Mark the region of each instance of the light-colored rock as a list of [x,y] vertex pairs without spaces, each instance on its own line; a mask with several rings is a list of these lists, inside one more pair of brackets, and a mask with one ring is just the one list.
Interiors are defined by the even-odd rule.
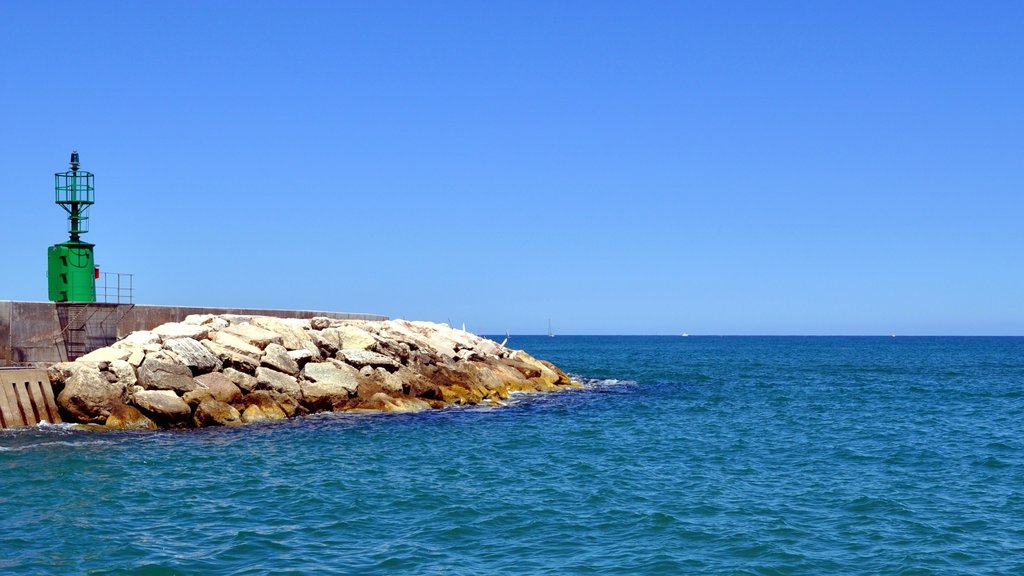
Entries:
[[140,348],[131,350],[130,355],[127,360],[130,365],[136,368],[140,367],[145,358],[145,350]]
[[119,382],[111,383],[103,376],[95,365],[82,363],[70,370],[71,374],[67,377],[64,388],[58,396],[57,402],[76,422],[104,424],[111,410],[115,405],[122,404],[126,391],[125,385]]
[[253,317],[252,324],[272,332],[281,336],[282,340],[281,344],[288,350],[296,350],[306,347],[307,343],[311,343],[312,339],[309,333],[309,320],[303,319],[266,317]]
[[336,330],[339,335],[343,349],[355,349],[366,350],[373,346],[377,343],[377,339],[367,331],[355,326],[343,325],[329,330]]
[[181,393],[193,390],[195,386],[191,371],[188,367],[172,358],[166,352],[161,351],[147,354],[138,371],[138,383],[148,390],[169,390]]
[[256,389],[273,391],[281,393],[297,399],[301,398],[301,392],[296,378],[275,370],[265,367],[261,367],[257,369],[256,377],[257,381]]
[[195,314],[193,315],[189,315],[181,322],[184,324],[188,324],[208,327],[209,329],[214,331],[222,329],[230,324],[229,322],[221,317],[210,314]]
[[383,322],[382,332],[389,337],[414,344],[421,350],[435,356],[441,356],[449,360],[455,359],[456,351],[446,343],[429,337],[436,331],[427,331],[421,325],[403,320],[395,320]]
[[[371,371],[360,379],[357,389],[356,395],[364,400],[369,399],[379,393],[383,393],[393,397],[403,394],[403,383],[396,375],[389,373],[384,369],[378,368]],[[361,376],[368,367],[364,367],[360,372]]]
[[313,361],[322,361],[324,357],[321,352],[320,348],[314,340],[310,340],[304,344],[304,346],[301,350],[306,350],[310,352],[312,356],[311,359]]
[[65,383],[70,376],[76,371],[82,368],[84,365],[73,362],[59,362],[51,365],[47,367],[47,373],[50,383],[55,385]]
[[217,316],[210,314],[190,314],[185,317],[180,323],[184,324],[200,326],[211,320]]
[[115,360],[109,363],[109,371],[115,374],[118,380],[127,387],[131,387],[137,383],[137,378],[135,369],[128,361],[122,360]]
[[331,319],[326,317],[314,317],[310,319],[310,326],[312,330],[322,330],[331,326]]
[[128,350],[109,347],[103,347],[92,351],[78,358],[77,361],[86,362],[92,362],[96,363],[105,362],[109,363],[115,360],[126,360],[132,353]]
[[257,358],[262,354],[262,349],[256,346],[233,333],[229,332],[225,329],[214,333],[211,338],[213,342],[221,345],[235,353]]
[[242,394],[240,389],[228,376],[221,372],[215,372],[201,375],[194,378],[197,386],[197,391],[201,389],[208,390],[213,398],[219,401],[227,403],[234,403],[241,400]]
[[230,324],[250,323],[254,317],[252,315],[232,314],[222,314],[218,316]]
[[356,391],[359,384],[358,372],[350,366],[341,363],[331,362],[323,363],[309,363],[302,369],[303,380],[299,382],[302,394],[302,403],[315,411],[340,409]]
[[230,334],[235,336],[251,345],[263,350],[268,344],[273,343],[281,344],[283,340],[282,336],[269,330],[260,327],[252,323],[241,323],[239,324],[232,324],[222,329],[218,334]]
[[307,363],[314,360],[319,361],[321,358],[318,352],[315,358],[314,353],[307,349],[303,348],[296,350],[290,350],[286,353],[292,360],[296,362],[299,367],[303,366]]
[[213,399],[207,399],[200,402],[196,409],[194,417],[194,422],[197,427],[219,426],[236,427],[241,425],[241,415],[237,409],[227,403]]
[[146,415],[158,423],[175,426],[186,422],[191,415],[191,408],[176,394],[170,390],[145,390],[131,395],[131,402]]
[[272,368],[279,371],[293,376],[299,373],[299,367],[297,362],[289,356],[288,351],[282,344],[270,343],[265,348],[261,361],[262,365]]
[[214,341],[209,340],[205,340],[200,343],[205,347],[220,360],[224,366],[233,368],[246,373],[254,374],[260,363],[259,358],[260,351],[257,349],[255,354],[251,355],[240,353]]
[[163,346],[174,354],[180,362],[186,366],[194,373],[204,373],[222,369],[222,361],[208,349],[197,341],[189,338],[175,338],[164,341]]
[[141,430],[145,429],[154,430],[159,427],[151,420],[145,416],[135,407],[124,404],[117,404],[111,408],[110,413],[105,422],[105,427],[112,429],[125,430]]
[[196,407],[204,400],[216,400],[213,396],[209,389],[196,387],[198,388],[189,392],[184,393],[181,397],[188,405],[194,409]]
[[131,333],[118,342],[129,344],[135,344],[139,346],[150,344],[159,344],[161,341],[161,337],[152,331],[137,331]]
[[243,392],[247,394],[250,393],[256,389],[257,380],[254,376],[232,368],[225,368],[222,373],[226,377],[233,383]]
[[210,331],[208,327],[181,323],[176,323],[172,322],[161,325],[151,331],[158,336],[163,341],[174,338],[191,338],[197,340],[206,339]]
[[358,384],[359,376],[358,370],[346,364],[336,361],[318,363],[310,362],[302,369],[302,375],[304,379],[341,388],[348,393],[354,393]]
[[318,345],[333,353],[345,347],[342,339],[343,333],[338,327],[329,327],[317,332],[312,332],[314,340]]
[[379,383],[382,391],[394,396],[403,394],[403,382],[398,373],[393,373],[383,368],[376,368],[370,379]]
[[456,353],[458,360],[480,361],[484,361],[487,357],[474,349],[465,348],[460,350]]
[[337,354],[337,358],[353,366],[357,367],[370,366],[375,368],[380,367],[396,370],[402,366],[399,363],[390,357],[372,351],[357,349],[341,349]]
[[498,344],[498,343],[486,338],[481,338],[474,347],[476,351],[489,356],[499,356],[506,350]]

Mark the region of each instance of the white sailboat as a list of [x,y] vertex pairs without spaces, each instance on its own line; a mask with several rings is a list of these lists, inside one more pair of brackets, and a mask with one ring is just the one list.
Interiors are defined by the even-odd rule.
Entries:
[[548,335],[549,337],[553,337],[555,336],[552,330],[551,325],[551,321],[549,317],[548,328]]

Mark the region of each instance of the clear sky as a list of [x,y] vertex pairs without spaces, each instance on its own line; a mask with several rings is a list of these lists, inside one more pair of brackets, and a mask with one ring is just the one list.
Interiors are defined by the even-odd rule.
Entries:
[[0,299],[46,300],[46,246],[66,240],[66,216],[53,202],[53,172],[65,170],[72,147],[97,179],[90,234],[103,270],[135,273],[138,303],[361,311],[452,323],[480,333],[543,333],[550,318],[560,334],[1024,334],[1024,3],[1018,2],[441,1],[373,2],[69,2],[0,0],[0,180],[5,261]]

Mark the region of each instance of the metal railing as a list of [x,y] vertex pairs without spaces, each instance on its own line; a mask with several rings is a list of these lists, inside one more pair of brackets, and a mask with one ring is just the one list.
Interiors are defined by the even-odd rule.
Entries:
[[102,283],[98,291],[98,295],[102,297],[102,302],[106,303],[125,304],[133,304],[134,293],[133,284],[133,274],[128,273],[106,272],[102,272]]

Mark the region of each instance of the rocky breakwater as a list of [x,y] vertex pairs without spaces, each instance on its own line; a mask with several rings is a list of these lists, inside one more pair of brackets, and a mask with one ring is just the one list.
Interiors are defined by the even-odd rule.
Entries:
[[123,429],[187,428],[213,426],[233,426],[326,411],[384,411],[411,412],[460,405],[501,402],[513,392],[547,392],[577,385],[561,370],[522,351],[508,349],[491,340],[430,322],[334,320],[320,317],[307,320],[255,316],[190,316],[182,322],[165,324],[150,331],[135,332],[108,347],[96,350],[74,361],[56,364],[47,370],[65,421]]

